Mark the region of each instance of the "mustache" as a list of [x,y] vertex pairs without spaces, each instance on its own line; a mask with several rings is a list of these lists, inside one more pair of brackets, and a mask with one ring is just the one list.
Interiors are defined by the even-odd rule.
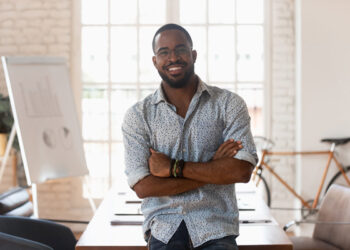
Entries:
[[178,60],[178,61],[167,63],[169,64],[165,65],[166,68],[171,66],[174,65],[180,65],[185,66],[188,64],[182,61]]

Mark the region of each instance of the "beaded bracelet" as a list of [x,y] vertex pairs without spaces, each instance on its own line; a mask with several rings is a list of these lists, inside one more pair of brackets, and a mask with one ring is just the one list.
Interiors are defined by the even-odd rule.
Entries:
[[179,161],[177,160],[176,159],[174,165],[173,163],[173,167],[172,171],[173,177],[177,178],[178,177],[177,174],[177,165]]
[[184,177],[183,176],[184,162],[185,164],[184,160],[180,160],[177,167],[178,173],[177,171],[177,176],[180,178]]
[[170,164],[169,173],[169,177],[180,178],[184,177],[183,176],[183,172],[184,166],[185,163],[184,160],[181,160],[171,159]]
[[175,159],[171,159],[170,163],[169,172],[169,177],[174,177],[173,174],[173,166],[176,160]]

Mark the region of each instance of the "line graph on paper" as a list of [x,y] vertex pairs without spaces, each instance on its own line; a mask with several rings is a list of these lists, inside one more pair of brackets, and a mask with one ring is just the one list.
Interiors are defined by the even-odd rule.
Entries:
[[24,103],[25,112],[28,117],[58,117],[62,116],[62,112],[59,105],[57,94],[53,90],[54,88],[50,85],[52,84],[48,76],[44,76],[34,82],[19,82],[20,90],[21,88],[21,93]]

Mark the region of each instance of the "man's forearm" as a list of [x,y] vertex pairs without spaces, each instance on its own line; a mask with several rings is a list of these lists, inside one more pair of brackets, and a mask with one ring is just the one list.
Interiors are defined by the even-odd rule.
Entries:
[[[208,162],[186,162],[183,171],[179,170],[179,174],[181,175],[181,171],[185,180],[183,181],[187,184],[186,179],[208,184],[230,184],[240,182],[248,182],[250,178],[253,169],[253,165],[246,161],[233,158],[236,154],[238,150],[242,149],[242,146],[240,142],[235,142],[232,138],[221,145],[216,152],[212,160]],[[168,183],[165,185],[172,185],[172,188],[178,189],[176,180],[180,180],[177,178],[173,179],[168,177],[170,173],[169,168],[172,160],[166,155],[150,148],[151,155],[148,160],[150,173],[154,177],[158,177],[167,181],[173,180],[175,183]],[[176,162],[175,164],[171,166],[172,172],[177,173],[178,171]],[[180,190],[178,193],[188,191],[188,189]],[[200,187],[195,183],[189,183],[195,185],[195,188]],[[168,192],[172,190],[167,190]]]
[[206,184],[206,183],[194,180],[182,178],[182,179],[156,177],[151,174],[138,182],[133,188],[139,198],[153,197],[174,195],[182,193],[196,189]]
[[233,158],[228,157],[201,163],[199,162],[186,162],[184,167],[183,174],[184,178],[212,184],[228,184],[240,182],[249,182],[250,178],[253,168],[252,164],[246,161],[240,160]]

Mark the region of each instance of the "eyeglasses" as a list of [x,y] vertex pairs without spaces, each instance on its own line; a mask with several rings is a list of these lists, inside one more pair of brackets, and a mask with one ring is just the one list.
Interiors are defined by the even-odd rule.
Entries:
[[186,56],[190,53],[189,49],[186,47],[179,47],[172,50],[168,49],[163,49],[159,50],[156,54],[157,57],[164,59],[168,59],[171,54],[171,52],[174,52],[175,56],[179,57]]

